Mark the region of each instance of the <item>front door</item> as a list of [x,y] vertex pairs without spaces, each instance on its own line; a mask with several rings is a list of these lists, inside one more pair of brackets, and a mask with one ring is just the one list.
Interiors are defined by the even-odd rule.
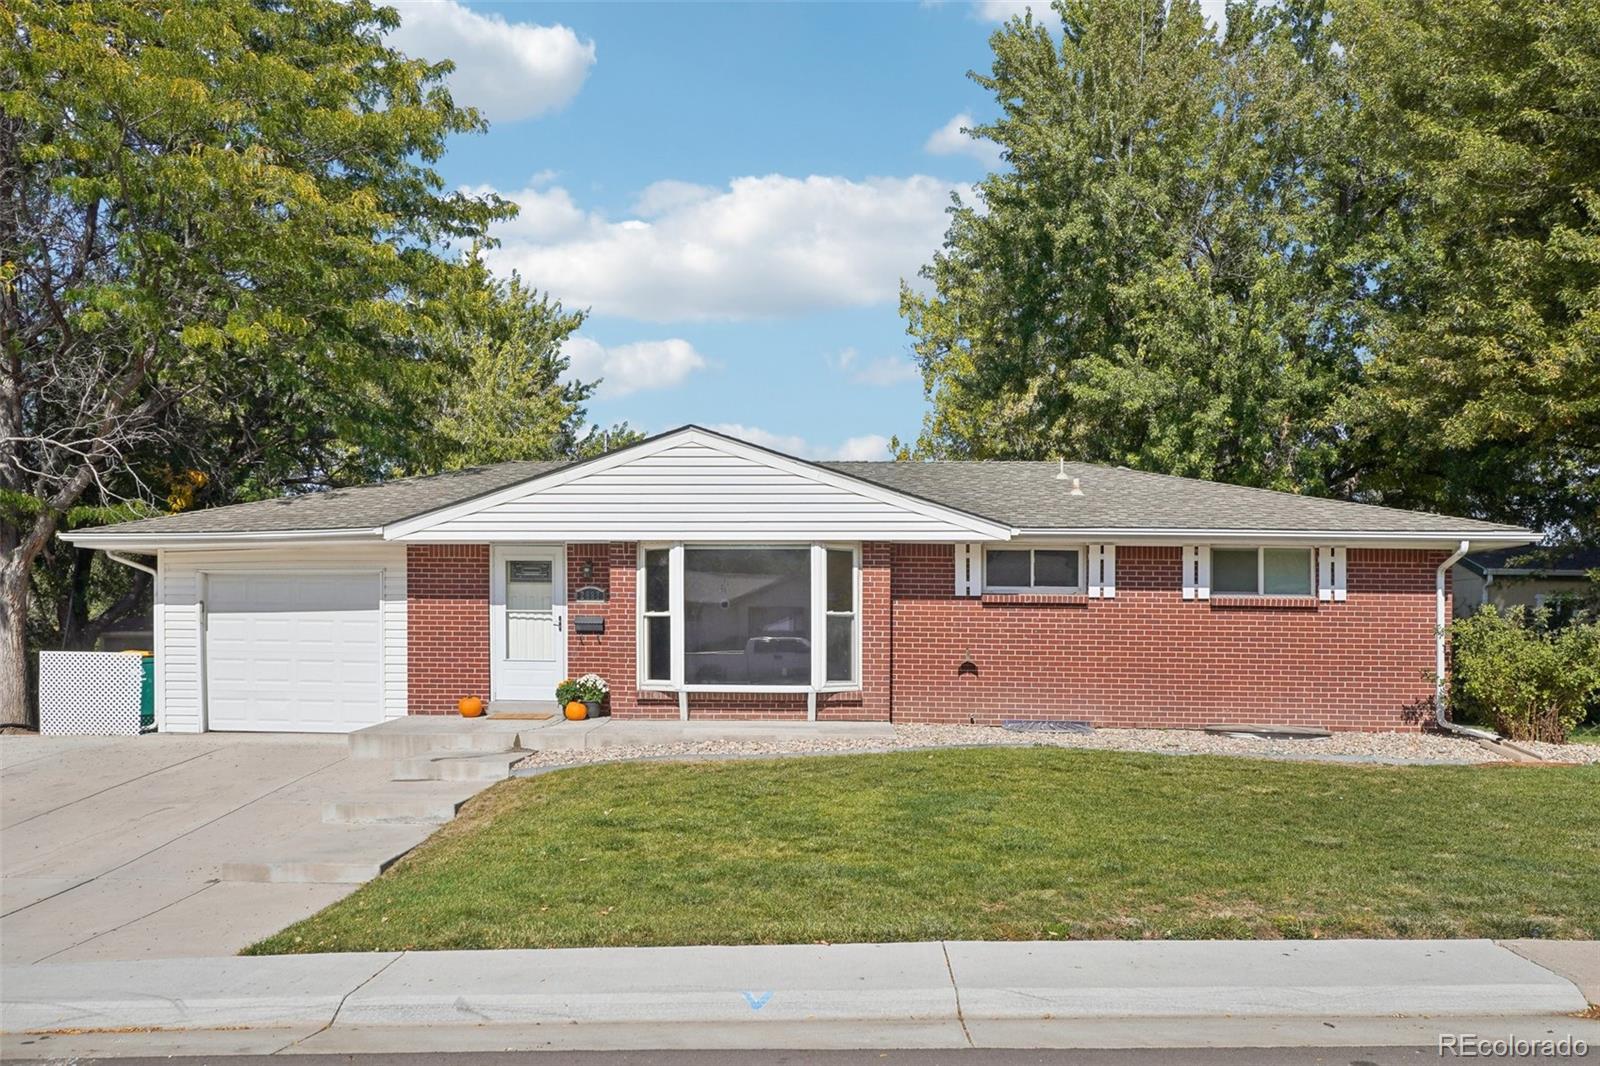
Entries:
[[503,701],[553,701],[555,686],[565,677],[566,655],[565,553],[563,545],[537,547],[499,546],[492,551],[491,590],[491,697]]

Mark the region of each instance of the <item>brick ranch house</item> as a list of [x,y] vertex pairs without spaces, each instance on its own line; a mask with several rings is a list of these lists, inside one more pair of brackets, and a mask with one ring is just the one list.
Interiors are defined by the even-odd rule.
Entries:
[[1452,563],[1465,550],[1533,543],[1537,534],[1515,527],[1082,464],[1049,462],[808,462],[691,425],[584,463],[511,463],[66,533],[77,545],[154,558],[158,728],[176,732],[216,730],[347,731],[408,714],[452,714],[460,696],[483,695],[496,707],[549,703],[558,680],[592,670],[610,682],[609,712],[620,718],[765,718],[995,724],[1008,719],[1076,719],[1107,727],[1197,727],[1224,720],[1313,725],[1343,730],[1417,730],[1429,712]]

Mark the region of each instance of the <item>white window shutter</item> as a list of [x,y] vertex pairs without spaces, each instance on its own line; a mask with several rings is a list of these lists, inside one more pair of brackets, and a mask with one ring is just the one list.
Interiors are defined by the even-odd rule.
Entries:
[[1092,544],[1087,547],[1088,572],[1087,591],[1090,598],[1114,598],[1116,593],[1115,568],[1116,547],[1110,544]]
[[1183,546],[1183,598],[1187,600],[1205,600],[1210,598],[1210,552],[1208,546]]
[[981,543],[959,543],[954,546],[954,583],[955,595],[959,597],[973,597],[981,595],[983,586],[983,547]]
[[1344,602],[1347,597],[1346,583],[1347,579],[1347,549],[1342,546],[1325,546],[1317,549],[1318,567],[1318,599],[1324,602]]

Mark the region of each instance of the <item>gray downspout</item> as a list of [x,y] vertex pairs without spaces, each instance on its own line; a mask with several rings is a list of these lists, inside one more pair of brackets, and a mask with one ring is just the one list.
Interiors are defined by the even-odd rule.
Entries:
[[1486,740],[1499,740],[1498,735],[1492,731],[1460,725],[1449,721],[1446,716],[1446,609],[1445,582],[1449,568],[1461,559],[1470,550],[1470,540],[1461,540],[1456,551],[1440,564],[1436,572],[1436,644],[1435,705],[1436,725],[1443,731],[1472,738]]

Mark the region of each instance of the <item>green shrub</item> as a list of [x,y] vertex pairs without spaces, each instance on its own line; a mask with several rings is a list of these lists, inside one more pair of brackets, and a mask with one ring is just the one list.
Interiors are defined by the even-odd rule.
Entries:
[[1492,606],[1450,625],[1453,651],[1452,709],[1477,717],[1512,739],[1564,743],[1585,715],[1587,699],[1600,692],[1600,623],[1582,622],[1543,632],[1519,606],[1505,615]]

